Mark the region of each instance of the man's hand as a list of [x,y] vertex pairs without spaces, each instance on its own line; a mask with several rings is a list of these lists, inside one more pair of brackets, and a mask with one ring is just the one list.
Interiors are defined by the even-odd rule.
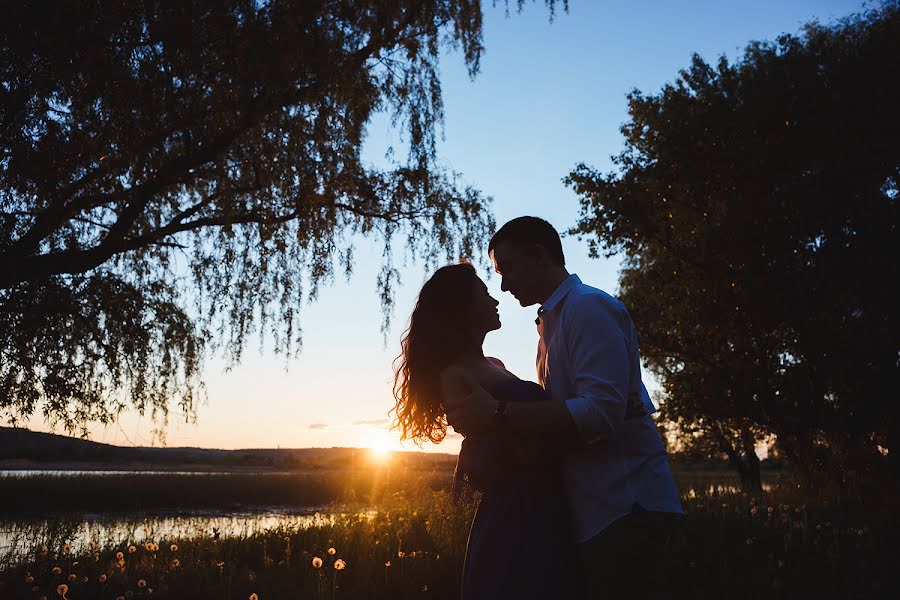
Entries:
[[444,406],[449,424],[458,432],[464,435],[484,433],[491,429],[493,419],[497,406],[497,400],[463,369],[452,367],[441,373],[441,383],[444,400]]

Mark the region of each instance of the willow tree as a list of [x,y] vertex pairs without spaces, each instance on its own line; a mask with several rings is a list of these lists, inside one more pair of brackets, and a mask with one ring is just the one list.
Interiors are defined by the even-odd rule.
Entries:
[[808,475],[821,471],[844,478],[900,456],[900,405],[897,392],[900,350],[900,217],[897,194],[900,183],[900,110],[886,78],[900,71],[900,5],[895,2],[830,26],[809,24],[800,35],[785,35],[773,43],[753,43],[734,64],[723,58],[712,66],[697,56],[676,82],[651,95],[630,94],[630,120],[624,127],[625,149],[616,159],[617,171],[605,175],[582,164],[568,178],[583,200],[578,232],[591,238],[596,250],[625,254],[620,291],[638,326],[643,357],[663,382],[664,418],[683,432],[682,443],[704,445],[728,456],[748,488],[759,488],[759,463],[753,449],[762,436],[776,435],[778,448]]
[[[376,286],[387,316],[397,276],[390,251],[397,243],[428,264],[442,257],[474,254],[493,225],[486,197],[436,165],[435,138],[443,113],[437,60],[443,50],[457,49],[474,77],[483,48],[480,0],[215,0],[134,2],[97,0],[83,3],[4,3],[0,12],[0,407],[12,424],[39,411],[52,423],[83,433],[90,422],[108,422],[128,405],[164,418],[173,401],[191,418],[200,391],[202,358],[213,348],[238,361],[248,336],[257,331],[273,336],[276,350],[290,355],[300,347],[299,309],[336,270],[352,271],[354,235],[382,240],[385,260]],[[376,113],[386,113],[403,133],[403,148],[380,169],[360,159],[367,124]]]

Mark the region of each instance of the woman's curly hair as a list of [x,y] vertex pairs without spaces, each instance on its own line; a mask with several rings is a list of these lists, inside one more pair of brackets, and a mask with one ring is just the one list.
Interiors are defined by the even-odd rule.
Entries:
[[446,437],[447,423],[440,387],[440,372],[457,359],[470,341],[466,336],[470,329],[470,308],[480,280],[474,267],[468,261],[439,268],[421,289],[407,329],[401,340],[401,353],[394,362],[394,380],[393,393],[395,400],[393,428],[400,429],[402,440],[410,439],[419,444],[427,440],[437,444]]

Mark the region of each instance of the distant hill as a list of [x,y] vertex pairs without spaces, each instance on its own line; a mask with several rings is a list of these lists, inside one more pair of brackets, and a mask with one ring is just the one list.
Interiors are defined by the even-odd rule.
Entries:
[[[353,466],[369,450],[352,448],[250,449],[228,450],[193,448],[128,447],[99,443],[88,440],[18,428],[0,427],[0,466],[7,468],[39,468],[62,464],[77,468],[79,463],[100,469],[133,468],[150,468],[201,470],[242,468],[296,470],[342,468]],[[397,452],[392,459],[393,464],[399,462],[415,468],[448,467],[455,461],[455,455],[414,452]]]

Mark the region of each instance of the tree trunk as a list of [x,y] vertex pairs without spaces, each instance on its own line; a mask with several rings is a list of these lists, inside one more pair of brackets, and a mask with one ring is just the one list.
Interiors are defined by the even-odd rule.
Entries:
[[[720,450],[726,454],[730,466],[735,469],[739,476],[742,491],[749,493],[758,493],[763,491],[761,481],[760,462],[755,452],[755,441],[749,430],[742,429],[741,435],[743,452],[739,451],[726,437],[719,429],[714,433]],[[750,451],[747,452],[748,442]]]

